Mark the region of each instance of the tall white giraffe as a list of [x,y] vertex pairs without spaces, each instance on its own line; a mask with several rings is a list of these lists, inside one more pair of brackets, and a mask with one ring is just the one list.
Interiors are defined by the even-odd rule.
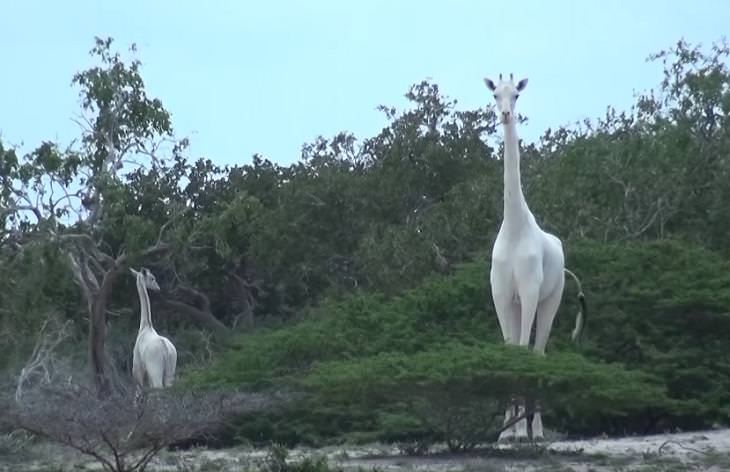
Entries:
[[133,376],[140,387],[144,386],[146,380],[152,388],[170,387],[173,383],[177,360],[177,350],[169,339],[158,334],[152,325],[150,302],[147,289],[159,291],[159,286],[153,274],[147,268],[142,268],[139,272],[129,268],[135,278],[140,301],[140,325],[133,353],[133,365],[132,370]]
[[[557,237],[542,230],[537,223],[526,202],[521,187],[519,146],[516,125],[515,103],[527,84],[527,78],[514,83],[512,73],[509,80],[503,80],[500,73],[498,85],[488,78],[483,79],[494,95],[499,116],[504,132],[504,211],[503,220],[493,248],[490,280],[495,307],[505,343],[529,347],[533,325],[536,321],[534,349],[539,355],[544,355],[550,331],[562,297],[566,272],[575,279],[579,287],[579,298],[583,310],[577,315],[573,338],[577,339],[583,326],[584,298],[577,277],[564,267],[564,255],[561,241]],[[522,419],[501,433],[500,440],[521,439],[528,438],[527,419]],[[538,410],[533,416],[532,427],[532,439],[542,439],[544,435],[541,416]],[[524,414],[524,404],[509,407],[505,415],[505,424]]]

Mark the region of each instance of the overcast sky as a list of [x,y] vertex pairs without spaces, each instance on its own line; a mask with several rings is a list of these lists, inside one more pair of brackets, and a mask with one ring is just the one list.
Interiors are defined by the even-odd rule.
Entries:
[[608,105],[628,110],[636,93],[656,86],[661,78],[659,65],[644,62],[648,54],[671,46],[681,38],[708,46],[730,31],[730,0],[560,1],[428,1],[424,0],[302,1],[221,1],[147,0],[104,1],[0,0],[0,139],[26,152],[48,138],[65,145],[81,133],[71,119],[79,111],[78,90],[71,87],[72,74],[95,64],[88,54],[96,36],[111,36],[122,51],[137,42],[148,93],[160,99],[172,115],[177,135],[191,137],[191,157],[208,157],[220,164],[247,163],[255,152],[285,165],[299,159],[302,144],[346,129],[362,139],[375,135],[387,122],[375,108],[379,105],[405,107],[403,95],[412,84],[429,77],[462,109],[478,108],[492,100],[481,78],[510,72],[531,79],[517,106],[530,120],[519,130],[525,139],[534,140],[546,129],[602,115]]

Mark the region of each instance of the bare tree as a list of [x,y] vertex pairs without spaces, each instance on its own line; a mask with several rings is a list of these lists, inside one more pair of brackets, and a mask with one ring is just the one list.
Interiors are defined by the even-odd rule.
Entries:
[[24,393],[22,402],[11,406],[9,415],[15,426],[31,433],[72,448],[95,459],[108,471],[119,472],[143,471],[158,452],[169,445],[201,437],[218,429],[233,415],[260,411],[272,406],[277,402],[276,398],[257,394],[182,391],[174,389],[148,391],[141,397],[135,393],[135,387],[128,383],[122,388],[117,388],[104,398],[99,398],[96,388],[77,384],[56,382],[52,384],[43,384]]
[[55,351],[59,344],[69,337],[71,333],[70,328],[71,321],[61,322],[57,316],[50,316],[44,322],[40,330],[36,344],[29,360],[21,370],[18,379],[15,392],[15,402],[21,402],[23,396],[24,388],[30,384],[32,387],[34,381],[39,381],[49,385],[52,381],[52,374],[54,371]]
[[55,350],[68,336],[68,323],[61,323],[52,317],[44,324],[34,351],[19,377],[13,401],[13,394],[0,395],[0,409],[7,412],[2,417],[13,427],[72,448],[95,459],[108,471],[121,472],[143,471],[157,453],[169,445],[203,437],[225,426],[227,420],[238,415],[262,411],[290,400],[291,396],[283,394],[259,394],[171,389],[140,391],[128,376],[116,376],[111,372],[105,372],[105,380],[115,386],[107,395],[100,396],[96,385],[85,380],[67,366],[71,364],[55,357]]

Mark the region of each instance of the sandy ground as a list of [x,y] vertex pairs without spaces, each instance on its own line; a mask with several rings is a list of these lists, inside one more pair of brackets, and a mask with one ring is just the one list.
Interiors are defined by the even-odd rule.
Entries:
[[603,454],[607,455],[628,454],[663,454],[681,458],[709,452],[724,451],[730,453],[730,428],[710,431],[646,436],[629,437],[614,439],[595,439],[579,441],[561,441],[550,444],[549,449],[556,451],[578,451],[588,454]]
[[461,470],[510,471],[524,470],[529,471],[627,471],[631,470],[672,471],[689,470],[730,471],[730,429],[687,433],[583,440],[579,441],[558,441],[544,444],[538,447],[501,445],[494,451],[479,451],[461,454],[437,454],[416,457],[394,456],[367,456],[333,457],[334,461],[347,468],[360,467],[367,469],[378,468],[389,470],[416,470],[444,472]]
[[[538,445],[501,445],[495,448],[457,454],[440,452],[419,456],[402,456],[394,446],[377,444],[368,446],[336,447],[321,449],[294,449],[289,452],[289,461],[297,462],[306,457],[325,457],[331,466],[341,468],[348,472],[358,470],[367,471],[380,470],[388,472],[429,471],[440,472],[463,471],[544,471],[611,472],[640,471],[730,471],[730,428],[710,431],[661,435],[551,442]],[[257,449],[236,448],[221,450],[196,449],[184,451],[163,451],[153,462],[148,470],[189,472],[198,471],[254,471],[265,466],[269,451]],[[50,445],[34,460],[5,462],[0,456],[0,471],[29,471],[102,470],[97,464],[79,455]]]

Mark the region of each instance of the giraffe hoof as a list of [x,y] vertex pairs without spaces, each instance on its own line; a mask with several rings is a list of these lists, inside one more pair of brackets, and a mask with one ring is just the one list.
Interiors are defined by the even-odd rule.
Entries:
[[513,432],[502,432],[499,436],[497,441],[498,443],[507,444],[515,442],[516,438],[515,433]]

